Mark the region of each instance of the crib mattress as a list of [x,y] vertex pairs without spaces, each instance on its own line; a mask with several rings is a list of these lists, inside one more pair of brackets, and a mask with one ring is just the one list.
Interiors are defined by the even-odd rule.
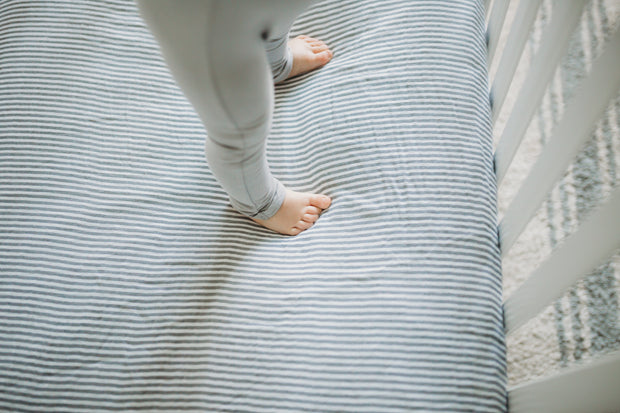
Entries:
[[4,1],[0,8],[0,410],[27,411],[148,410],[156,411],[299,412],[505,411],[505,357],[501,305],[501,275],[496,232],[496,190],[493,171],[482,6],[479,1],[329,1],[316,4],[297,20],[293,30],[326,40],[335,56],[325,68],[277,86],[273,126],[267,146],[272,173],[291,189],[327,193],[334,201],[314,227],[294,238],[274,234],[233,211],[208,168],[204,155],[205,131],[192,108],[173,81],[132,1]]

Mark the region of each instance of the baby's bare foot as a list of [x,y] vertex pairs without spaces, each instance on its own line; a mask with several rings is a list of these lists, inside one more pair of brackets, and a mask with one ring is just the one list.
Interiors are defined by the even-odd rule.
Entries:
[[310,71],[321,67],[331,60],[332,53],[325,43],[321,41],[304,35],[301,35],[289,40],[288,45],[293,56],[293,63],[291,71],[287,79]]
[[282,205],[275,215],[266,220],[254,219],[254,221],[274,231],[287,235],[296,235],[312,226],[324,209],[328,208],[331,203],[331,199],[324,195],[295,192],[286,188],[286,194]]

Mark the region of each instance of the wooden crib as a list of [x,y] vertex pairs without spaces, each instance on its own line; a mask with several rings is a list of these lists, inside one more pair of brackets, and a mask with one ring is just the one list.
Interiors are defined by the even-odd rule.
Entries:
[[[564,113],[531,170],[507,209],[499,225],[502,256],[507,254],[547,195],[581,149],[611,100],[616,97],[620,86],[620,31],[616,31],[607,43],[602,54],[593,64],[589,73],[565,108]],[[616,187],[605,202],[539,266],[515,292],[505,299],[503,303],[506,335],[510,334],[562,295],[572,286],[605,259],[610,257],[620,246],[620,188]],[[616,411],[620,405],[620,352],[614,352],[585,364],[566,369],[554,376],[525,383],[508,389],[509,407],[510,412],[589,412]],[[562,58],[566,54],[569,40],[579,21],[585,1],[569,1],[556,4],[551,21],[545,26],[537,54],[533,57],[526,76],[496,147],[495,164],[498,186],[502,182],[529,125]],[[486,1],[488,21],[487,25],[489,66],[497,64],[496,76],[490,80],[493,115],[492,120],[496,123],[541,3],[537,1],[520,1],[510,28],[503,29],[509,1]],[[508,33],[505,46],[501,52],[498,47],[501,30]]]

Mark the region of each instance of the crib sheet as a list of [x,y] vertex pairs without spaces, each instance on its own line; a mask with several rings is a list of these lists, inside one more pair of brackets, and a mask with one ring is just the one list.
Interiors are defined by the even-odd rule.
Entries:
[[502,328],[500,267],[496,229],[496,190],[493,171],[482,6],[479,1],[328,1],[315,4],[296,21],[292,35],[303,33],[326,40],[335,56],[325,68],[279,85],[267,156],[274,175],[290,188],[327,193],[334,201],[314,227],[294,238],[274,234],[234,212],[209,170],[204,157],[204,128],[166,69],[154,41],[130,0],[31,1],[5,0],[0,5],[0,410],[27,411],[149,410],[154,411],[306,412],[505,411],[505,352]]

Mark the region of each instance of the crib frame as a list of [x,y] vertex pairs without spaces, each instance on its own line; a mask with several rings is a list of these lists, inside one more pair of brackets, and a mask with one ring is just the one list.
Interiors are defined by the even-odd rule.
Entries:
[[[579,86],[578,93],[567,103],[563,115],[537,160],[508,207],[499,225],[501,255],[506,255],[553,187],[589,138],[596,122],[602,116],[611,99],[617,96],[620,84],[620,30],[617,30],[605,45],[602,55],[593,62],[591,70]],[[503,305],[506,335],[510,334],[562,295],[572,286],[620,247],[620,187],[616,186],[608,197],[573,234],[569,235],[511,296],[505,299]],[[587,363],[565,370],[553,376],[525,383],[508,389],[509,411],[514,413],[537,412],[611,412],[620,409],[620,351],[616,351]],[[551,20],[544,29],[539,50],[533,58],[527,74],[497,145],[494,157],[498,187],[504,177],[561,59],[566,54],[569,40],[579,22],[586,0],[570,0],[556,4]],[[507,30],[506,46],[501,54],[497,48],[509,4],[509,0],[485,0],[487,15],[488,65],[497,64],[496,75],[491,80],[492,122],[495,129],[497,119],[542,0],[521,0],[515,12],[513,23]]]

